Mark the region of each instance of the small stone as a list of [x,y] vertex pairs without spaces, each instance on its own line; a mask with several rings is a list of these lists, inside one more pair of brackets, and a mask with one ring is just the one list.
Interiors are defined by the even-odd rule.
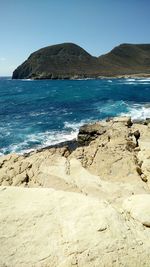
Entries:
[[100,227],[99,228],[97,231],[99,232],[104,231],[108,228],[106,227],[108,226],[104,225]]
[[136,170],[139,175],[143,174],[142,173],[142,171],[140,167],[138,166],[136,166]]
[[71,262],[72,265],[77,265],[78,264],[78,260],[75,258],[73,258]]
[[135,153],[136,152],[139,152],[141,150],[140,147],[138,147],[134,148]]
[[135,137],[137,141],[140,137],[140,134],[139,130],[137,130],[132,134],[135,136]]
[[143,243],[140,239],[138,242],[139,245],[143,245]]
[[143,182],[147,182],[148,181],[147,177],[143,174],[141,174],[141,178]]
[[13,186],[16,186],[20,185],[25,182],[26,184],[28,182],[28,178],[29,178],[27,174],[28,173],[23,172],[25,173],[18,174],[13,180]]

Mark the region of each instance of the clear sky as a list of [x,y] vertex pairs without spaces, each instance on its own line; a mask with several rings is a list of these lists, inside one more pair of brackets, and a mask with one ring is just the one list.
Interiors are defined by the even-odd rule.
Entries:
[[13,70],[19,65],[34,51],[49,45],[65,42],[73,42],[81,46],[91,54],[95,56],[98,56],[107,52],[120,43],[150,43],[150,0],[0,0],[0,32],[1,36],[0,41],[0,76],[11,75]]

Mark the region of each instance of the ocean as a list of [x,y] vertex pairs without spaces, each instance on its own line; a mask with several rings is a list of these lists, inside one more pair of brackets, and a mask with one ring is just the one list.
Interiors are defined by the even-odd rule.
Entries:
[[109,117],[124,115],[130,115],[134,119],[141,119],[150,118],[150,79],[101,79],[97,80],[93,79],[85,80],[25,80],[11,80],[10,77],[0,78],[0,155],[6,154],[14,152],[21,153],[28,152],[32,150],[51,145],[76,138],[79,128],[83,124],[105,119]]

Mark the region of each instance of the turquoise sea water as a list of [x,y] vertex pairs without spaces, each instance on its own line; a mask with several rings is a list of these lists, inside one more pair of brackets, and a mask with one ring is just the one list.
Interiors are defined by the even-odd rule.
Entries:
[[0,78],[0,155],[12,152],[17,152],[21,153],[35,149],[71,139],[76,137],[79,128],[83,123],[104,119],[111,116],[126,114],[130,114],[135,119],[150,117],[150,79],[115,79],[109,80],[105,79],[99,80],[44,80],[40,81],[24,80],[12,80],[8,78]]

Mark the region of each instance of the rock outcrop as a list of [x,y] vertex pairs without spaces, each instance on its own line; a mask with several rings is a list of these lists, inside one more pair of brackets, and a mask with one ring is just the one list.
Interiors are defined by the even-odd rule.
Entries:
[[150,76],[150,44],[123,44],[116,47],[110,52],[97,58],[92,56],[83,49],[77,45],[72,43],[65,43],[61,44],[50,46],[43,48],[31,54],[28,59],[15,70],[12,77],[14,79],[66,79],[89,78],[110,77],[139,76]]
[[[120,211],[117,210],[105,200],[100,201],[95,198],[76,193],[72,193],[50,189],[34,189],[7,187],[0,188],[0,207],[1,211],[0,236],[1,240],[0,253],[0,266],[23,267],[30,266],[43,267],[69,267],[73,266],[86,267],[123,266],[140,267],[145,266],[149,267],[150,257],[150,229],[134,215],[130,215],[128,206],[123,207]],[[150,196],[144,195],[145,196],[138,195],[134,204],[134,198],[131,198],[130,209],[134,210],[142,207],[140,203],[141,199],[146,205],[142,215],[145,217],[150,204]]]
[[150,152],[150,124],[132,123],[130,117],[121,117],[99,122],[81,127],[75,146],[64,145],[46,148],[23,155],[12,154],[0,157],[0,239],[1,243],[0,250],[0,266],[15,267],[25,266],[44,267],[69,267],[73,266],[84,267],[100,266],[117,267],[123,266],[134,267],[149,267],[150,257]]

